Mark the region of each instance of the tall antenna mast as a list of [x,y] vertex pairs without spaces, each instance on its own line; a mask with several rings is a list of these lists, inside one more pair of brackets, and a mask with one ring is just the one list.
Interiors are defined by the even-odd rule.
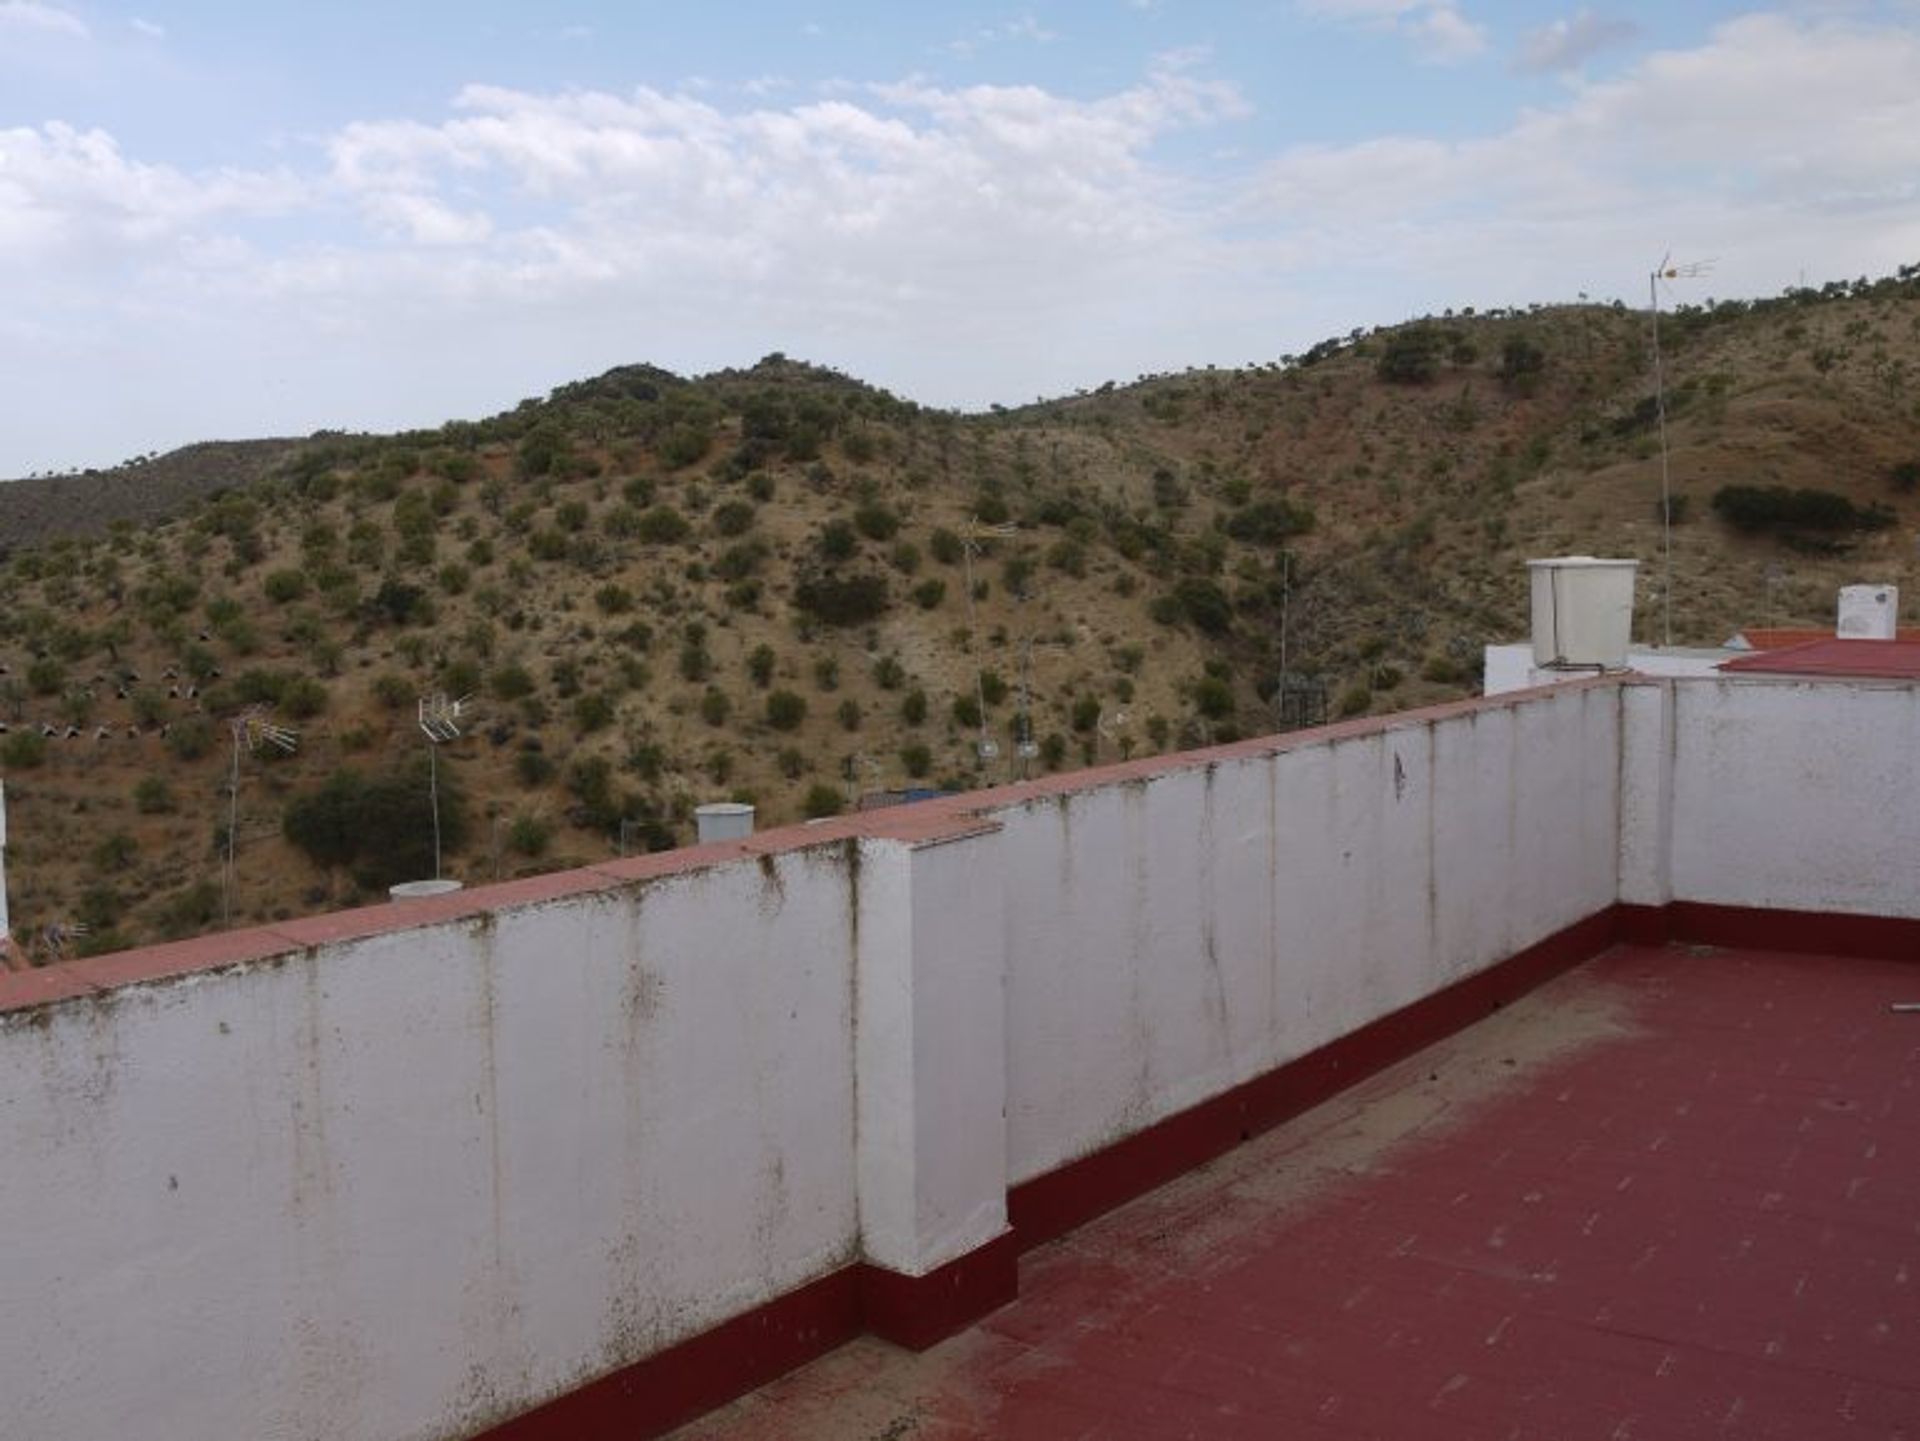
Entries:
[[242,752],[255,753],[265,744],[285,753],[292,753],[297,747],[297,733],[272,721],[271,707],[265,704],[256,704],[247,707],[229,722],[233,745],[229,787],[229,821],[227,829],[222,888],[222,926],[231,925],[233,879],[238,828],[238,801]]
[[1663,647],[1672,645],[1672,520],[1670,466],[1664,394],[1664,373],[1659,332],[1659,285],[1662,280],[1697,277],[1711,269],[1711,260],[1673,266],[1670,252],[1649,276],[1652,348],[1661,471],[1661,510],[1663,566]]
[[429,795],[432,818],[434,846],[434,880],[440,880],[442,868],[442,843],[437,781],[437,751],[440,745],[459,738],[461,731],[461,719],[472,697],[466,695],[451,699],[443,692],[434,692],[419,699],[418,706],[418,723],[429,744]]
[[[982,533],[1003,537],[1017,533],[1017,526],[1012,523],[983,527],[975,516],[970,520],[963,546],[965,561],[969,635],[971,640],[978,642],[973,558],[981,549],[979,539]],[[1000,747],[990,734],[984,691],[984,673],[981,653],[975,651],[976,698],[980,720],[976,751],[984,767],[999,758]]]

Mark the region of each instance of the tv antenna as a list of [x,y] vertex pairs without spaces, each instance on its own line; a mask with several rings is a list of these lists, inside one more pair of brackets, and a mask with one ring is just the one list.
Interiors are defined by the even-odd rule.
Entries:
[[418,703],[418,726],[429,742],[429,793],[434,842],[434,880],[441,880],[442,860],[442,843],[437,781],[437,751],[440,745],[458,739],[462,733],[462,719],[470,710],[471,695],[450,698],[443,692],[436,691],[421,697]]
[[[982,553],[981,540],[983,536],[1008,537],[1017,533],[1018,526],[1011,522],[984,527],[976,517],[970,519],[963,545],[967,594],[969,638],[978,638],[973,563],[976,554]],[[984,767],[999,758],[1000,747],[990,734],[984,691],[984,672],[980,653],[975,651],[976,698],[979,717],[979,737],[975,751]]]
[[288,755],[297,749],[297,732],[272,720],[272,706],[259,703],[247,707],[231,719],[232,754],[229,787],[229,813],[222,890],[223,927],[231,925],[231,906],[238,827],[238,801],[242,753],[254,754],[266,746]]
[[1714,262],[1709,260],[1673,265],[1670,251],[1649,276],[1653,363],[1661,470],[1661,498],[1663,577],[1663,647],[1672,645],[1672,519],[1670,466],[1664,393],[1664,372],[1659,333],[1659,288],[1663,281],[1696,278],[1709,272]]

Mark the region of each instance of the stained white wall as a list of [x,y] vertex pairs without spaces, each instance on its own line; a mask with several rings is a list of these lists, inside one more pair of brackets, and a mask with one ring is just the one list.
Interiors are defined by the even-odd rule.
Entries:
[[1386,728],[1155,775],[995,812],[1005,825],[1009,1174],[1018,1183],[1310,1051],[1609,906],[1617,888],[1618,688],[1588,684],[1437,718],[1414,715]]
[[853,842],[800,833],[778,852],[463,921],[400,931],[0,1015],[0,1439],[214,1441],[321,1435],[346,1441],[425,1441],[464,1434],[859,1259],[918,1275],[999,1235],[1007,1189],[1321,1046],[1626,898],[1920,915],[1910,864],[1920,845],[1920,689],[1898,684],[1727,679],[1583,684],[1162,763],[1045,796],[993,792],[976,822],[917,807],[861,819]]
[[254,1441],[268,1437],[421,1438],[461,1435],[837,1268],[857,1254],[852,1057],[852,889],[844,846],[707,869],[636,887],[288,956],[247,970],[127,989],[0,1021],[0,1436],[12,1441]]
[[1915,857],[1920,855],[1920,687],[1905,683],[1745,677],[1669,684],[1655,688],[1672,714],[1671,888],[1674,899],[1759,907],[1896,916],[1920,916],[1920,887],[1914,880]]

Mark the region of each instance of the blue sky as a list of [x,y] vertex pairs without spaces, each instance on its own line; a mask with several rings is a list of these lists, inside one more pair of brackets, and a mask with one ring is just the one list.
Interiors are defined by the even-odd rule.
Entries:
[[1334,332],[1449,306],[1642,295],[1645,273],[1664,251],[1716,259],[1699,297],[1758,293],[1920,261],[1920,3],[1498,5],[1477,0],[1102,0],[992,7],[760,4],[284,6],[0,0],[0,430],[0,475],[99,463],[200,438],[412,425],[481,414],[614,364],[644,359],[686,372],[746,363],[773,349],[831,364],[930,404],[980,407],[1191,364],[1263,362]]

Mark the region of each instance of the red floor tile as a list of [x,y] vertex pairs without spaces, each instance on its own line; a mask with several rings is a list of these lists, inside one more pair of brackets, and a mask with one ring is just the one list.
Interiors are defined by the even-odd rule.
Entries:
[[[971,1332],[919,1358],[852,1347],[689,1429],[697,1437],[1071,1438],[1391,1438],[1395,1441],[1920,1438],[1920,1016],[1891,1014],[1887,1003],[1920,995],[1920,970],[1886,963],[1673,949],[1619,949],[1311,1114],[1024,1259],[1021,1298]],[[1550,1040],[1568,1007],[1608,1023]]]

